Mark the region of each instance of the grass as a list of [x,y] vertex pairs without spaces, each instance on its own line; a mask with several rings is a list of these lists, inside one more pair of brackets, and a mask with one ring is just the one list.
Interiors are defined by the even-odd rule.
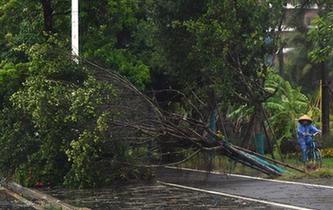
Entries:
[[[333,158],[324,158],[322,162],[322,167],[315,170],[307,170],[307,174],[302,173],[293,171],[289,171],[284,175],[281,177],[279,178],[281,179],[288,180],[292,179],[293,180],[297,179],[310,178],[332,178],[333,176]],[[295,160],[293,159],[289,159],[285,161],[289,163],[295,163]],[[298,161],[297,164],[298,167],[304,167],[300,161]]]
[[[248,167],[245,167],[239,163],[237,164],[233,161],[231,161],[227,158],[223,156],[219,156],[215,155],[211,156],[207,154],[200,154],[195,158],[181,165],[181,167],[193,168],[196,169],[212,171],[217,171],[227,173],[232,173],[249,175],[256,176],[265,176],[265,175],[255,170]],[[322,166],[320,169],[312,170],[307,170],[307,174],[296,171],[291,169],[287,169],[283,176],[277,178],[279,179],[288,180],[306,179],[319,178],[333,178],[333,158],[324,158],[322,162]],[[304,168],[303,163],[295,158],[289,158],[284,160],[284,162],[295,166],[299,168]]]
[[242,165],[233,161],[230,161],[227,157],[218,155],[215,155],[211,156],[207,154],[199,154],[198,156],[190,160],[181,165],[181,167],[191,168],[195,169],[211,171],[217,171],[225,173],[229,173],[244,174],[256,176],[261,174],[257,171],[248,167],[245,167]]
[[62,210],[62,208],[58,208],[50,206],[46,207],[45,206],[45,210]]
[[332,168],[333,170],[333,158],[324,158],[323,161],[323,167],[330,168]]
[[329,178],[333,177],[333,171],[332,167],[331,169],[324,168],[319,170],[318,170],[311,173],[312,178],[313,177],[320,178]]

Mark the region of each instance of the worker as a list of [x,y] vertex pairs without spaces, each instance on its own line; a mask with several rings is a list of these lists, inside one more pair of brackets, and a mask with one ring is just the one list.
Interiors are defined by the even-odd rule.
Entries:
[[297,137],[298,143],[300,147],[302,155],[302,160],[305,165],[307,162],[307,147],[311,146],[311,145],[313,141],[313,137],[319,133],[321,131],[312,124],[312,119],[308,115],[304,115],[298,119],[297,133]]

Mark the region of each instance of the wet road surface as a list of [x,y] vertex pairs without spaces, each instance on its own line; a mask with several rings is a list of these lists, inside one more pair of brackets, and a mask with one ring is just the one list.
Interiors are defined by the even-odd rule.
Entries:
[[142,209],[157,210],[228,210],[233,210],[237,209],[248,210],[258,209],[273,210],[279,210],[284,208],[278,208],[263,204],[252,202],[216,195],[171,187],[155,184],[149,184],[145,183],[136,185],[124,186],[118,189],[106,189],[84,190],[54,189],[49,189],[44,192],[60,199],[77,207],[88,207],[94,210],[138,210]]
[[0,209],[3,210],[34,210],[34,208],[30,207],[29,207],[23,203],[15,199],[11,196],[6,193],[4,189],[0,187]]
[[333,186],[331,189],[313,186],[308,186],[296,185],[288,183],[280,183],[261,180],[257,180],[239,177],[234,177],[218,174],[213,174],[191,171],[187,171],[175,169],[160,169],[158,173],[158,179],[165,182],[188,186],[208,190],[226,193],[268,201],[286,204],[313,209],[333,209]]

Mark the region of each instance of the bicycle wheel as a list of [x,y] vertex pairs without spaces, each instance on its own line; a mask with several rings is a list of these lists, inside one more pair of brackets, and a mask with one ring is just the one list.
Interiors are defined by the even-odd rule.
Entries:
[[321,167],[322,161],[320,150],[317,148],[312,148],[314,147],[310,148],[309,148],[307,152],[308,162],[307,167],[309,168],[307,169],[311,169],[313,170],[317,169]]
[[320,167],[322,166],[322,159],[320,150],[317,148],[314,150],[314,158],[317,166]]

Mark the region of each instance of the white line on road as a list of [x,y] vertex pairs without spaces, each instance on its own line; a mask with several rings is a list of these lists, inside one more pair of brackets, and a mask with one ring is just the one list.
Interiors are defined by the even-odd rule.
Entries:
[[[288,181],[280,180],[269,179],[258,177],[254,177],[245,175],[233,174],[223,173],[211,171],[210,173],[212,174],[221,175],[225,175],[233,177],[245,178],[250,179],[264,181],[280,183],[298,185],[312,187],[322,188],[329,189],[333,189],[333,186],[322,185],[316,184],[305,183],[299,182]],[[190,171],[203,173],[207,173],[207,171],[195,169],[185,168],[169,167],[165,167],[167,168],[174,169],[178,169],[186,171]]]
[[221,192],[211,191],[198,188],[190,187],[182,185],[175,184],[158,181],[161,184],[166,186],[170,186],[194,191],[206,193],[223,196],[233,198],[245,200],[260,203],[275,206],[279,207],[292,209],[299,210],[312,210],[312,209],[285,204],[274,202],[267,201],[241,196],[230,194],[225,193]]

